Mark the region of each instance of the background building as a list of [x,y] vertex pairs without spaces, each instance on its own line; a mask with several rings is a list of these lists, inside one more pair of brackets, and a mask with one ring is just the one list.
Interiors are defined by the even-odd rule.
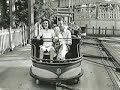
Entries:
[[[88,34],[102,34],[100,33],[106,34],[105,29],[109,29],[107,31],[108,34],[114,33],[115,35],[119,35],[120,33],[120,29],[119,31],[120,27],[120,1],[118,0],[60,0],[60,7],[71,7],[73,10],[74,11],[73,18],[76,23],[81,26],[87,26],[88,30],[87,31]],[[104,30],[101,32],[99,32],[99,28]],[[113,28],[115,30],[115,34],[113,30]],[[93,33],[93,29],[94,27],[94,31]]]

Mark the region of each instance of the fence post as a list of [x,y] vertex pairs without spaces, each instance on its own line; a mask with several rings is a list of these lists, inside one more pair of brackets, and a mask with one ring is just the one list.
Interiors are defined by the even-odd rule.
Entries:
[[27,42],[26,41],[26,34],[25,29],[25,25],[23,25],[22,30],[22,34],[23,42],[23,46],[25,46]]
[[107,33],[107,27],[105,27],[105,36]]
[[12,49],[12,45],[11,34],[11,25],[9,29],[8,28],[9,34],[9,39],[10,51],[14,50]]
[[94,33],[94,25],[93,27],[93,35]]
[[88,28],[87,27],[87,23],[85,26],[85,31],[87,35]]
[[[1,44],[0,42],[1,46],[0,49],[1,47],[1,54],[3,54],[3,36],[2,34],[1,37]],[[3,34],[3,28],[4,30],[3,26],[1,32]]]
[[22,46],[24,46],[24,26],[22,26]]
[[100,36],[100,25],[99,28],[99,33],[98,33]]
[[3,30],[4,30],[3,26],[2,29]]
[[24,29],[24,33],[25,41],[25,45],[27,45],[27,33],[26,29],[27,30],[25,25]]
[[113,36],[115,33],[115,31],[114,33],[115,29],[113,25]]
[[102,27],[102,37],[104,34],[104,29]]

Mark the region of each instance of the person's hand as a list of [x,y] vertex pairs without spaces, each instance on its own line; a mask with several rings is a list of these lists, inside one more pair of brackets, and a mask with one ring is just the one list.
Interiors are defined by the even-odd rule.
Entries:
[[58,41],[60,39],[57,37],[53,37],[53,41],[54,43]]
[[67,44],[66,46],[67,46],[69,52],[70,50],[70,45]]
[[58,41],[59,38],[57,37],[53,38],[56,40],[54,41]]
[[32,37],[35,39],[38,37],[34,36]]
[[38,35],[36,39],[41,39],[40,35],[39,37]]
[[76,36],[74,35],[71,36],[74,38],[76,38]]
[[41,37],[37,36],[36,39],[39,39]]

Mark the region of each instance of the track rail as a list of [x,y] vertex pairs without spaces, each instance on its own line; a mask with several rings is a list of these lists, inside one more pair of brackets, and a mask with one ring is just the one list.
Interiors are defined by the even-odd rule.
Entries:
[[[120,62],[119,64],[118,60],[115,60],[117,59],[113,56],[115,55],[112,55],[108,49],[102,44],[101,40],[100,40],[97,38],[91,38],[89,39],[93,39],[99,44],[94,44],[92,45],[97,45],[98,49],[100,55],[97,55],[100,57],[88,55],[88,57],[96,58],[100,58],[100,59],[102,62],[102,64],[96,62],[92,62],[94,63],[102,65],[104,65],[105,68],[114,86],[114,89],[112,90],[120,90],[120,84],[119,86],[120,78],[118,73],[119,71],[120,73]],[[105,52],[107,56],[108,57],[105,56],[103,52]],[[91,62],[93,61],[89,60],[87,60]],[[118,72],[116,72],[117,70]],[[84,58],[84,55],[83,56]]]
[[[103,62],[101,64],[94,61],[88,60],[86,60],[94,63],[99,64],[104,66],[112,82],[114,87],[113,86],[113,90],[120,90],[120,84],[119,86],[120,78],[118,75],[118,72],[115,71],[120,71],[120,65],[118,61],[117,63],[117,61],[107,48],[104,48],[106,47],[102,44],[101,40],[100,40],[97,38],[89,38],[94,40],[98,43],[96,44],[88,43],[86,42],[82,44],[88,44],[96,46],[100,55],[96,56],[88,55],[83,55],[83,57],[88,56],[86,57],[98,58]],[[56,90],[81,90],[78,88],[74,88],[70,86],[62,84],[60,84],[60,83],[56,85]],[[106,55],[103,54],[107,53],[106,54]],[[62,88],[67,88],[65,89]],[[87,39],[89,39],[88,37]]]
[[[107,65],[111,66],[112,65],[110,61],[106,59],[106,61],[102,59],[101,60],[102,62],[105,66],[105,67],[106,70],[114,86],[114,88],[115,90],[119,90],[120,88],[118,82],[119,80],[120,82],[120,80],[117,75],[117,74],[114,69],[109,67],[110,68],[106,67],[106,64]],[[112,62],[115,67],[117,66],[118,68],[119,63],[114,59],[113,55],[111,55],[109,51],[104,47],[102,43],[98,41],[98,43],[101,45],[99,46],[98,47],[100,51],[98,52],[100,52],[100,56],[104,57],[104,55],[101,50],[101,47],[104,48],[105,53],[109,56],[107,57],[112,57],[110,58]]]
[[[57,84],[56,82],[56,90],[81,90],[80,88],[75,88],[68,85],[62,84],[58,82]],[[63,89],[63,88],[64,88],[65,89]]]
[[102,40],[97,39],[96,40],[99,44],[99,48],[103,50],[107,55],[109,59],[110,61],[111,59],[111,61],[117,69],[119,72],[120,64],[118,61],[111,52],[112,51],[110,51],[105,47],[101,41]]

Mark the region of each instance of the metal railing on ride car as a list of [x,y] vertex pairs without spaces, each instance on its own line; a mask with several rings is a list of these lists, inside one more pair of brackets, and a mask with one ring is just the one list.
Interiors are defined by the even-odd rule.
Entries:
[[[31,45],[31,53],[32,61],[36,63],[49,64],[56,64],[54,65],[59,64],[59,65],[64,64],[68,64],[73,63],[81,62],[82,58],[81,60],[82,56],[80,52],[81,46],[81,41],[77,44],[77,49],[78,57],[74,58],[67,59],[61,60],[56,60],[44,59],[40,59],[39,57],[40,51],[39,52],[40,48],[40,47],[37,43],[35,46],[35,43],[34,45],[32,41]],[[59,38],[62,39],[77,39],[81,40],[82,39],[80,38]],[[44,38],[47,39],[51,39],[49,38]],[[36,41],[38,41],[37,38]],[[49,62],[52,61],[52,63]],[[50,40],[50,42],[51,42],[51,41]],[[36,47],[36,45],[37,45],[37,46]],[[60,64],[60,63],[61,63],[62,64]]]

